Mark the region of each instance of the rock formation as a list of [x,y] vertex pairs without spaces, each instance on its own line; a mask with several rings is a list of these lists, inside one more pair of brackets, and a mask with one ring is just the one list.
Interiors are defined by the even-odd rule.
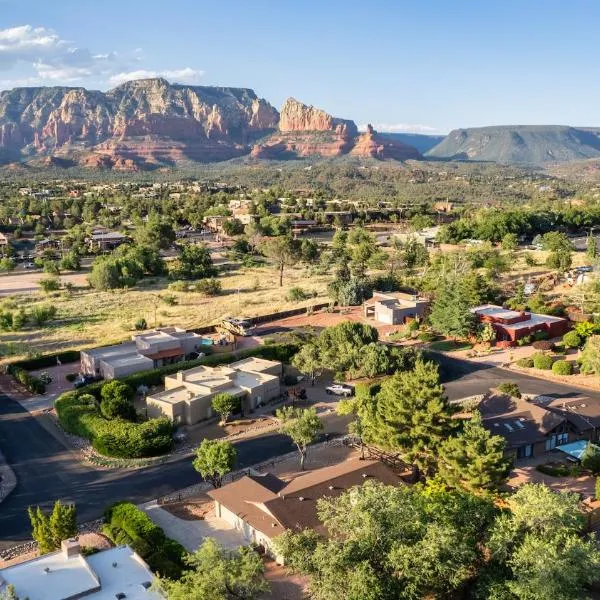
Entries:
[[283,159],[309,157],[337,157],[349,154],[361,157],[404,160],[421,156],[414,148],[379,136],[371,129],[360,136],[354,121],[334,117],[324,111],[288,97],[279,113],[265,100],[260,98],[250,89],[237,88],[173,85],[162,78],[127,82],[105,93],[78,88],[59,87],[45,88],[19,88],[0,93],[0,162],[26,160],[54,166],[79,164],[86,167],[132,170],[163,165],[174,166],[182,163],[221,161],[250,154],[255,158]]

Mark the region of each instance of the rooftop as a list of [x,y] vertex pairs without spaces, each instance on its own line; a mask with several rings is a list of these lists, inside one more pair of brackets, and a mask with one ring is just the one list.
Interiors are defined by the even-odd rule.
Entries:
[[0,570],[0,591],[3,591],[3,585],[13,585],[18,597],[33,600],[65,600],[71,598],[85,597],[94,600],[114,600],[121,592],[129,600],[144,600],[161,598],[157,594],[148,589],[153,577],[147,566],[137,554],[127,545],[99,552],[86,558],[78,552],[70,556],[61,550]]
[[101,360],[107,364],[116,367],[136,365],[143,366],[147,366],[151,369],[154,365],[153,360],[147,357],[137,353],[132,353],[130,354],[121,355],[113,357],[106,357]]
[[495,305],[488,304],[472,308],[471,312],[477,315],[490,317],[494,319],[500,319],[504,321],[509,321],[515,319],[523,319],[514,323],[503,323],[502,326],[506,329],[511,329],[528,328],[543,323],[551,323],[565,321],[561,318],[552,316],[533,313],[524,313],[508,309]]
[[281,368],[281,362],[269,360],[257,357],[250,357],[231,363],[228,367],[239,370],[257,372],[259,373],[271,368],[277,367]]
[[376,481],[388,485],[398,485],[402,481],[390,468],[378,461],[354,458],[332,466],[314,470],[301,475],[288,482],[279,479],[273,475],[257,476],[246,476],[228,485],[208,492],[209,496],[240,517],[255,529],[261,531],[268,537],[274,537],[281,534],[287,529],[299,531],[307,528],[318,529],[322,527],[317,515],[317,500],[326,497],[335,497],[352,488],[361,485],[367,480]]

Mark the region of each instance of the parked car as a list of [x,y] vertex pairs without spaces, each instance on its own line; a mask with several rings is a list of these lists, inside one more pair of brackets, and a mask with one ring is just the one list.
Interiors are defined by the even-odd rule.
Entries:
[[351,385],[335,383],[325,388],[326,393],[330,395],[340,395],[346,397],[352,396],[354,393],[354,389]]
[[32,269],[36,268],[36,266],[33,262],[29,262],[24,265],[25,270],[26,269]]

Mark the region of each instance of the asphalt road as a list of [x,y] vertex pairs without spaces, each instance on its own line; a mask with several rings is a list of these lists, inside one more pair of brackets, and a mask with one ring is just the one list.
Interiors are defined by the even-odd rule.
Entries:
[[[29,505],[49,506],[57,498],[77,504],[79,519],[83,522],[99,517],[106,506],[117,500],[128,500],[138,503],[167,494],[197,482],[198,474],[193,470],[189,456],[164,464],[128,472],[96,469],[80,462],[76,456],[15,401],[5,396],[0,396],[0,448],[19,479],[16,489],[0,506],[0,548],[9,546],[28,537],[30,530],[26,510]],[[452,400],[483,393],[505,381],[515,381],[524,393],[549,394],[565,397],[584,395],[600,397],[600,393],[554,383],[517,373],[438,355],[442,377],[448,397]],[[288,438],[277,434],[271,434],[237,442],[238,464],[243,468],[294,450]],[[346,421],[335,415],[326,415],[327,431],[343,433]]]

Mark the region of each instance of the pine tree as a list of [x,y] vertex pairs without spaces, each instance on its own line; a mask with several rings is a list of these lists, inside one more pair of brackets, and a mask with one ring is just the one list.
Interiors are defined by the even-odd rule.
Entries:
[[598,254],[596,238],[590,233],[587,238],[586,247],[586,253],[588,258],[593,261],[596,259]]
[[452,338],[466,338],[474,331],[476,324],[476,318],[470,311],[471,304],[468,292],[460,280],[445,281],[440,287],[430,315],[430,322],[435,331]]
[[440,444],[454,429],[453,410],[443,392],[443,388],[439,380],[438,368],[434,363],[418,360],[412,371],[398,372],[383,383],[375,399],[375,406],[372,418],[365,425],[365,440],[402,453],[404,457],[426,471],[432,471]]
[[505,482],[511,467],[511,461],[504,457],[505,440],[500,436],[491,434],[483,425],[480,413],[476,410],[470,420],[465,422],[463,431],[458,435],[447,439],[440,445],[438,467],[440,478],[448,485],[454,488],[462,488],[474,494],[496,490]]
[[76,520],[77,514],[76,507],[72,504],[68,505],[62,504],[61,500],[57,500],[54,505],[52,512],[49,518],[49,523],[54,542],[54,546],[58,548],[63,540],[69,539],[77,534],[77,524]]
[[37,543],[40,554],[45,554],[51,552],[56,549],[49,521],[49,517],[45,514],[39,506],[35,507],[28,507],[28,513],[32,528],[32,536]]

